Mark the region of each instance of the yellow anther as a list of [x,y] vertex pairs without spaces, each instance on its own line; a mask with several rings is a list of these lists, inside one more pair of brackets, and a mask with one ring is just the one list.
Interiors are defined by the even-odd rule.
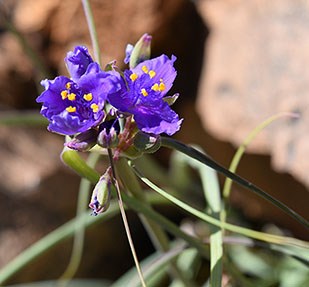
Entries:
[[153,78],[156,74],[156,72],[152,70],[150,70],[149,73],[150,78]]
[[99,108],[99,106],[97,104],[93,103],[94,104],[90,104],[92,105],[90,106],[94,113],[97,112],[98,112]]
[[142,65],[142,70],[144,73],[148,73],[148,68],[144,65],[143,67]]
[[74,101],[76,98],[76,94],[74,93],[70,93],[69,95],[68,93],[68,98],[70,101]]
[[73,83],[70,82],[66,83],[65,87],[67,88],[65,89],[70,89],[72,84]]
[[66,111],[70,113],[75,112],[76,112],[76,107],[75,107],[70,106],[66,108]]
[[61,95],[63,101],[64,100],[68,97],[68,92],[66,90],[62,90],[64,91],[61,91]]
[[159,91],[161,91],[161,92],[165,90],[165,85],[162,81],[159,85]]
[[147,91],[143,88],[142,87],[141,92],[143,95],[143,96],[147,96],[148,95]]
[[138,77],[138,75],[134,73],[130,75],[130,79],[134,82]]
[[92,94],[90,93],[86,94],[84,94],[83,98],[87,101],[91,101],[93,98]]
[[159,86],[156,82],[151,88],[153,91],[159,91]]

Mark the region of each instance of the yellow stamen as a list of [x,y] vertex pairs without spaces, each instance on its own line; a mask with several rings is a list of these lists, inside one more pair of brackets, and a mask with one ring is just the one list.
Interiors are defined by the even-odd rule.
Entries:
[[159,91],[159,86],[156,82],[151,88],[153,91]]
[[150,70],[149,73],[150,78],[153,78],[156,74],[156,72],[152,70]]
[[89,94],[84,94],[83,98],[87,101],[91,101],[93,98],[92,93],[87,93]]
[[90,106],[94,113],[97,112],[98,112],[99,108],[99,106],[97,104],[93,103],[94,104],[90,104],[92,105]]
[[165,90],[165,85],[162,81],[159,85],[159,89],[161,92]]
[[66,111],[70,113],[75,112],[76,112],[76,107],[75,107],[70,106],[66,108]]
[[141,92],[143,95],[143,96],[147,96],[148,95],[147,91],[143,88],[142,87]]
[[72,84],[73,83],[69,82],[65,85],[66,89],[70,89]]
[[144,73],[148,73],[148,68],[144,65],[143,67],[142,65],[142,70]]
[[134,73],[130,75],[130,79],[134,82],[138,77],[138,75]]
[[70,101],[74,101],[76,98],[76,94],[74,93],[70,93],[69,95],[68,93],[68,98]]
[[68,97],[68,92],[66,90],[62,90],[64,91],[61,91],[61,95],[63,101],[64,100]]

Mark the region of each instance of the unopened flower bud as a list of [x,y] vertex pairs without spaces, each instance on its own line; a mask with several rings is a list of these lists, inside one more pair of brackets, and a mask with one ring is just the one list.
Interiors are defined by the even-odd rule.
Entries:
[[148,153],[153,153],[157,151],[160,147],[161,145],[160,136],[156,135],[151,135],[146,133],[140,132],[138,132],[135,137],[134,140],[134,145],[137,150]]
[[92,215],[96,216],[97,215],[107,210],[110,204],[111,188],[112,183],[111,168],[109,167],[106,172],[102,175],[95,187],[93,191],[91,201],[89,205],[89,207],[93,210]]
[[118,120],[114,120],[106,122],[105,122],[101,124],[99,130],[99,134],[97,138],[97,142],[101,147],[106,148],[112,148],[117,146],[119,141],[118,136],[120,127],[119,126]]
[[131,49],[127,47],[127,51],[126,60],[130,59],[129,62],[129,67],[132,68],[136,67],[139,63],[149,59],[150,58],[151,50],[151,41],[152,37],[146,33],[141,37],[135,45],[131,52],[129,56],[130,50]]
[[65,146],[71,149],[79,151],[87,151],[93,147],[96,143],[98,131],[94,129],[90,129],[86,131],[77,135],[77,136],[70,141],[65,143]]

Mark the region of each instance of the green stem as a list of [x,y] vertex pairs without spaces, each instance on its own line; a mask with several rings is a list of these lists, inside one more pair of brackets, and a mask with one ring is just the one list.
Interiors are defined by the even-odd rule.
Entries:
[[[137,179],[135,174],[132,169],[128,164],[127,159],[123,158],[120,158],[116,165],[119,174],[124,185],[129,192],[138,200],[144,203],[150,209],[152,209],[151,205],[147,201],[145,194],[140,185]],[[169,241],[167,236],[156,222],[149,219],[142,214],[138,214],[153,243],[155,247],[158,251],[165,252],[169,251]],[[183,284],[185,286],[195,286],[194,282],[190,282],[178,268],[175,260],[171,260],[171,271],[174,277],[179,279]]]
[[[201,254],[207,258],[208,258],[208,249],[198,240],[188,235],[179,229],[177,225],[174,224],[167,219],[163,216],[151,209],[141,202],[123,193],[122,198],[126,205],[133,210],[138,213],[143,213],[149,218],[161,225],[164,229],[172,234],[177,237],[181,238],[200,251]],[[78,174],[88,179],[94,184],[99,180],[100,176],[98,172],[88,166],[85,162],[79,155],[76,151],[70,150],[66,150],[65,155],[63,159],[66,164]]]
[[278,207],[290,216],[309,229],[309,222],[293,210],[264,191],[250,182],[235,174],[231,172],[214,161],[214,160],[193,148],[186,145],[174,139],[169,138],[165,137],[161,137],[161,142],[163,146],[170,148],[175,149],[193,158],[214,169],[236,182],[240,185],[262,197]]
[[[125,187],[136,199],[141,201],[147,205],[145,198],[145,194],[136,178],[136,176],[128,165],[126,158],[120,158],[116,165],[121,181]],[[141,214],[141,220],[145,226],[146,229],[149,233],[151,239],[156,249],[160,251],[164,251],[168,250],[169,243],[168,239],[162,231],[161,229],[158,229],[158,225],[151,221],[147,219]]]
[[175,236],[180,238],[186,241],[190,245],[195,248],[199,251],[201,256],[206,257],[204,258],[209,259],[209,250],[207,246],[196,238],[191,236],[184,232],[175,224],[166,218],[143,203],[129,196],[124,193],[122,196],[124,201],[127,206],[133,210],[138,213],[142,213],[150,219],[156,222],[164,228],[168,232]]
[[127,237],[130,247],[131,252],[135,263],[136,267],[141,283],[143,287],[146,287],[146,285],[142,271],[139,262],[135,249],[130,230],[127,218],[123,204],[122,197],[118,182],[116,178],[116,172],[113,160],[113,157],[111,149],[109,147],[108,152],[108,156],[110,161],[110,165],[112,170],[112,173],[114,184],[116,188],[117,195],[120,211],[124,225]]
[[93,14],[88,0],[82,0],[83,7],[89,30],[93,48],[94,52],[94,58],[97,63],[101,66],[101,60],[99,43],[95,25],[94,20]]
[[[84,243],[84,239],[86,226],[86,217],[85,221],[81,221],[78,225],[76,224],[75,228],[75,232],[72,252],[69,264],[64,272],[60,277],[59,280],[65,280],[72,279],[76,273],[81,261]],[[83,218],[83,213],[87,210],[90,192],[91,184],[87,179],[83,178],[81,180],[79,191],[76,218]],[[95,153],[90,153],[89,157],[87,161],[90,167],[94,167],[99,159],[100,155]]]
[[22,48],[25,53],[40,73],[41,74],[40,79],[41,77],[42,76],[48,77],[50,74],[48,70],[38,55],[38,54],[31,46],[25,38],[17,29],[9,19],[4,13],[0,13],[3,14],[1,18],[4,20],[4,24],[9,31],[15,36]]

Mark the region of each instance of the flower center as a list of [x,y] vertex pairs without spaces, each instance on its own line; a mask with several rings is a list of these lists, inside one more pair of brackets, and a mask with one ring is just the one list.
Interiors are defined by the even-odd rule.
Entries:
[[[69,82],[65,84],[65,89],[60,92],[62,100],[69,101],[71,102],[75,101],[75,106],[71,105],[70,106],[68,101],[68,105],[65,109],[67,112],[71,113],[75,113],[75,112],[81,116],[86,118],[91,117],[89,111],[92,111],[92,113],[97,113],[99,110],[99,105],[95,103],[91,103],[93,99],[93,97],[92,93],[87,93],[83,94],[78,87],[74,86],[75,87],[73,89],[72,82]],[[74,89],[74,93],[72,90]]]

